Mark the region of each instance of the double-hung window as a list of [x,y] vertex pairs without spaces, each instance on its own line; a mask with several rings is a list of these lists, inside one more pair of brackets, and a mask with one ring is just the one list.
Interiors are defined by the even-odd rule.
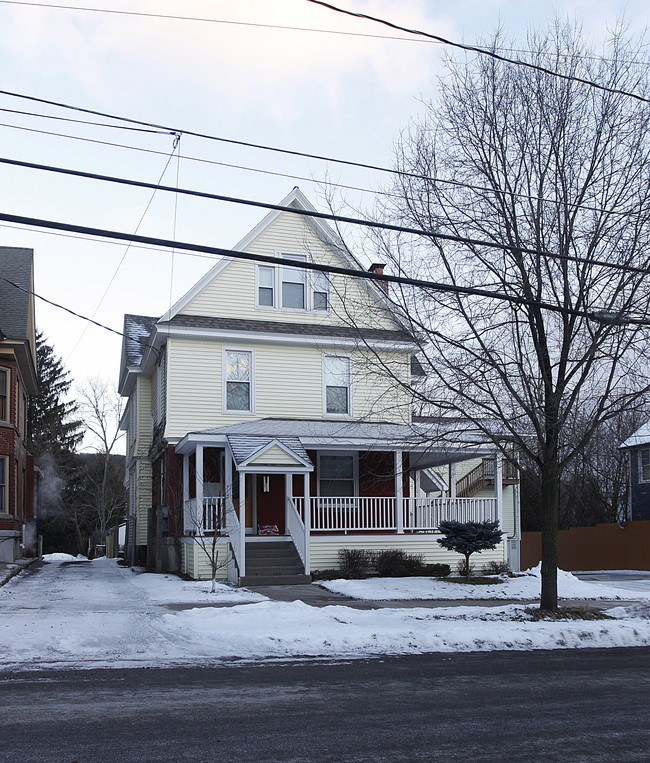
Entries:
[[312,271],[312,308],[316,311],[327,311],[329,308],[329,280],[326,272],[316,271]]
[[8,462],[8,458],[0,457],[0,513],[8,513],[7,488],[8,474],[8,470],[7,466]]
[[325,355],[323,361],[325,396],[325,413],[332,415],[351,415],[351,358],[346,356]]
[[0,369],[0,420],[7,421],[9,417],[9,372],[5,369]]
[[358,470],[355,453],[321,453],[318,460],[319,470],[319,496],[324,497],[354,497],[356,493],[357,475]]
[[639,482],[650,482],[650,448],[639,449]]
[[[284,265],[281,269],[281,296],[283,308],[298,309],[306,310],[306,274],[305,270],[294,266]],[[306,255],[289,254],[282,255],[286,261],[302,262],[306,261]]]
[[253,355],[251,351],[235,350],[225,350],[225,410],[236,412],[252,412],[253,395],[252,391],[253,369]]
[[275,267],[260,266],[258,268],[258,305],[262,307],[276,307],[275,294]]

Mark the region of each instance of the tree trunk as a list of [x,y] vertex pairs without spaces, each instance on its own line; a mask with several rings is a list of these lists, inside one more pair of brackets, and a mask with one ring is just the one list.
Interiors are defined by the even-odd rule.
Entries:
[[556,610],[558,605],[557,592],[558,540],[559,484],[559,473],[557,452],[550,452],[547,456],[541,470],[541,476],[542,488],[541,492],[542,546],[541,591],[540,608],[546,610]]

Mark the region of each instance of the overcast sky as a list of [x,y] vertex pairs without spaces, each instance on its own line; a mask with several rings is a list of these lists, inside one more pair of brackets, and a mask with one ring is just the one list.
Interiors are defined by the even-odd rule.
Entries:
[[[0,89],[211,135],[381,165],[391,166],[394,140],[422,108],[420,99],[434,97],[442,46],[413,38],[401,40],[262,27],[268,25],[397,36],[383,26],[342,16],[302,0],[77,0],[75,6],[210,18],[222,23],[176,20],[40,7],[0,1]],[[372,206],[374,191],[387,183],[382,174],[187,137],[180,139],[181,159],[171,158],[174,136],[85,125],[15,114],[8,109],[97,121],[94,117],[0,94],[1,157],[157,182],[167,166],[163,184],[276,203],[297,184],[316,205],[325,209],[319,178],[368,189],[368,193],[347,192],[354,204]],[[35,249],[35,291],[40,295],[120,331],[125,312],[161,316],[212,264],[212,260],[176,253],[162,252],[0,225],[0,244]],[[223,203],[193,200],[158,191],[137,189],[0,165],[0,211],[12,214],[232,248],[263,216],[265,211]],[[650,14],[646,2],[621,3],[605,0],[548,3],[528,0],[364,0],[339,0],[339,5],[470,44],[500,26],[524,48],[527,25],[543,25],[555,12],[581,21],[587,34],[597,42],[622,13],[635,33],[644,30]],[[121,338],[36,300],[37,321],[78,383],[90,377],[118,378]],[[224,162],[291,177],[225,167]],[[49,131],[99,142],[47,135]],[[223,164],[195,162],[186,156]]]

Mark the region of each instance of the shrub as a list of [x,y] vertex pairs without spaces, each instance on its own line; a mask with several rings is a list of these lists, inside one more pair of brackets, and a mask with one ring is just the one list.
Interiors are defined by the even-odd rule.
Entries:
[[332,580],[339,579],[345,577],[341,570],[337,568],[329,568],[331,569],[316,570],[311,572],[312,581],[321,580]]
[[510,569],[508,563],[504,561],[495,561],[488,562],[482,569],[482,575],[499,575],[509,573]]
[[374,553],[365,549],[340,549],[338,553],[339,567],[343,574],[338,577],[359,578],[367,577],[374,565]]
[[450,575],[451,569],[448,564],[435,563],[433,564],[428,564],[424,565],[424,574],[428,576],[435,577],[446,577]]
[[398,549],[386,549],[378,553],[375,562],[376,569],[380,576],[385,577],[394,577],[415,576],[424,574],[425,565],[421,556],[413,555],[408,555],[404,550]]
[[469,581],[471,577],[475,574],[475,570],[474,566],[470,564],[468,559],[463,559],[459,561],[456,568],[459,576],[466,578],[466,581]]
[[481,522],[468,522],[462,523],[450,520],[440,522],[439,529],[444,536],[436,541],[446,549],[463,554],[465,559],[466,578],[468,582],[472,571],[469,561],[471,554],[482,551],[496,548],[502,537],[498,522],[485,521]]

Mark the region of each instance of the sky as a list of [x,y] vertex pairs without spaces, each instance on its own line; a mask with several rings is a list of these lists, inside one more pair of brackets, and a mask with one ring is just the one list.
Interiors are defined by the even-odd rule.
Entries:
[[[396,140],[434,95],[446,47],[397,33],[373,22],[353,19],[301,0],[75,0],[74,6],[134,13],[195,17],[214,21],[194,21],[77,10],[0,0],[0,90],[219,137],[390,167]],[[275,203],[298,184],[317,207],[326,210],[328,191],[324,181],[368,190],[333,189],[335,203],[368,209],[389,178],[385,174],[183,135],[174,155],[174,135],[165,130],[138,132],[115,128],[125,124],[0,93],[0,157]],[[0,245],[34,248],[36,294],[120,332],[125,312],[160,316],[213,265],[213,259],[51,233],[33,227],[0,224]],[[265,214],[265,210],[82,179],[0,164],[0,212],[227,248],[234,246]],[[557,13],[582,22],[586,36],[598,42],[622,15],[633,33],[642,32],[650,16],[647,3],[598,0],[548,3],[530,0],[462,0],[453,3],[430,0],[340,0],[339,6],[471,44],[499,28],[524,48],[527,27],[543,25]],[[36,299],[37,322],[78,385],[93,377],[115,383],[119,369],[121,337]],[[102,127],[46,118],[42,115],[110,124]]]

